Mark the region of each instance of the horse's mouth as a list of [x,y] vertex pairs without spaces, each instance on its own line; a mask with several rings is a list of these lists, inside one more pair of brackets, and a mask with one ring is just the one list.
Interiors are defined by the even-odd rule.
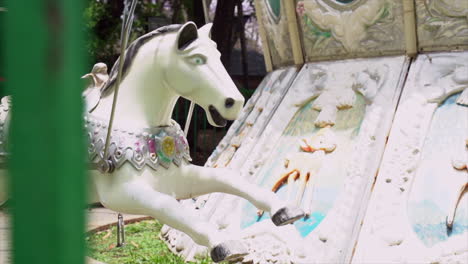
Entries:
[[224,118],[222,116],[216,108],[212,105],[209,106],[209,111],[212,118],[212,119],[216,125],[222,127],[226,126],[227,122],[228,121]]

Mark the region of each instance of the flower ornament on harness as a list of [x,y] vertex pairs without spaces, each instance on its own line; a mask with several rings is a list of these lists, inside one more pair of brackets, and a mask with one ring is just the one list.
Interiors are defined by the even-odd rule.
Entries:
[[[146,165],[155,170],[161,166],[166,169],[170,167],[172,163],[179,167],[182,162],[189,163],[191,160],[189,148],[186,138],[178,123],[171,119],[171,126],[149,128],[138,130],[124,130],[114,129],[110,139],[109,153],[106,159],[111,161],[113,165],[113,169],[117,169],[127,162],[131,164],[136,170],[142,170]],[[88,155],[91,162],[98,162],[103,159],[107,128],[104,121],[88,115],[85,119],[85,127],[88,133]]]

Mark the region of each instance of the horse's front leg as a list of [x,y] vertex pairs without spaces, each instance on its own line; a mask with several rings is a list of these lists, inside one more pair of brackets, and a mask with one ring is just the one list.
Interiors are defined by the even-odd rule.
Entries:
[[227,240],[221,236],[221,233],[210,223],[199,218],[193,209],[183,207],[176,199],[171,196],[156,191],[144,182],[139,183],[134,183],[126,186],[126,193],[130,194],[133,208],[139,213],[151,216],[165,224],[185,233],[193,239],[195,243],[208,247],[211,251],[211,257],[216,262],[236,259],[247,255],[247,250],[241,242],[233,240]]
[[222,192],[238,196],[244,198],[249,201],[260,210],[267,211],[272,215],[272,221],[277,225],[283,225],[291,223],[303,217],[304,213],[300,208],[286,205],[286,203],[280,200],[275,193],[267,189],[258,186],[242,178],[240,174],[232,170],[221,168],[211,168],[192,165],[188,165],[183,170],[187,177],[193,180],[191,186],[191,196],[195,197],[206,194],[216,192]]

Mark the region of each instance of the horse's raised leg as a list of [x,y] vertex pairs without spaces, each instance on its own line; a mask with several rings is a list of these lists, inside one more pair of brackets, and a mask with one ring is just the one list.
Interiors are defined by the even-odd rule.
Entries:
[[151,216],[160,221],[170,226],[187,234],[193,239],[195,243],[208,247],[211,251],[211,257],[216,262],[236,259],[245,256],[248,252],[244,245],[240,242],[235,240],[227,240],[221,236],[221,233],[210,223],[199,218],[193,209],[184,207],[173,197],[156,191],[143,182],[128,184],[125,188],[125,192],[131,195],[131,204],[134,212]]
[[192,180],[190,196],[193,197],[215,192],[222,192],[238,196],[244,198],[249,201],[260,210],[266,211],[270,212],[273,221],[275,225],[283,225],[291,223],[303,217],[304,213],[300,208],[289,206],[278,198],[275,193],[267,189],[258,186],[245,180],[237,173],[228,169],[202,167],[193,165],[184,167],[183,172],[187,178]]

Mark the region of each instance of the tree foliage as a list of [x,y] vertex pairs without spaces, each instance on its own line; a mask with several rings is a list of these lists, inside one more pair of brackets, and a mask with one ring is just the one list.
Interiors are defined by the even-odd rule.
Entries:
[[[88,0],[88,4],[84,13],[84,18],[86,26],[87,42],[87,50],[90,57],[90,66],[96,62],[105,62],[110,68],[118,56],[119,50],[121,23],[121,18],[123,7],[123,0],[112,0],[104,1]],[[153,1],[143,0],[138,2],[135,12],[135,17],[129,42],[148,32],[150,28],[149,17],[157,17],[166,19],[167,24],[183,23],[188,20],[199,20],[198,1],[201,6],[201,1],[181,0],[163,0]]]

